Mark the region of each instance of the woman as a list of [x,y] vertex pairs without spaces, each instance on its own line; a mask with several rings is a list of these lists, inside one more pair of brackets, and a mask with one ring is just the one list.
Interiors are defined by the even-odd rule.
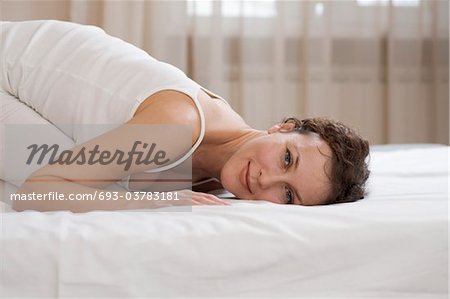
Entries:
[[[301,121],[290,117],[266,132],[253,129],[221,98],[200,86],[175,67],[158,61],[143,51],[119,39],[109,36],[100,28],[58,21],[2,22],[2,70],[1,93],[3,115],[2,124],[18,123],[26,118],[29,123],[51,123],[55,130],[55,136],[62,132],[74,141],[73,152],[92,151],[97,147],[115,152],[130,153],[130,144],[155,144],[166,150],[160,157],[163,165],[135,163],[126,168],[113,162],[102,166],[96,163],[49,164],[32,173],[17,192],[23,194],[57,192],[67,195],[75,193],[96,194],[115,181],[120,181],[129,190],[155,191],[151,182],[157,181],[165,171],[169,171],[190,157],[192,165],[192,184],[197,192],[181,191],[180,200],[169,203],[177,205],[198,204],[227,204],[215,196],[204,192],[223,187],[239,198],[261,200],[282,204],[316,205],[352,201],[363,198],[364,186],[369,174],[365,160],[368,154],[368,143],[343,124],[326,119],[306,119]],[[133,201],[125,200],[126,195],[114,201],[15,201],[13,207],[17,210],[34,209],[43,211],[67,209],[76,212],[81,212],[99,209],[109,210],[160,207],[168,203],[148,200]],[[132,125],[156,126],[161,125],[189,125],[192,129],[192,137],[188,145],[179,143],[169,134],[151,134],[144,130],[129,130]],[[114,128],[84,141],[82,131],[74,124],[116,124]]]

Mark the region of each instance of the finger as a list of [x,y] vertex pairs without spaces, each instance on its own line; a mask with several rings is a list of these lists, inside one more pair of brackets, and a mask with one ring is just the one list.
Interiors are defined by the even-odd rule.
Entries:
[[219,202],[224,205],[231,205],[231,204],[225,201],[221,198],[219,198],[215,196],[214,196],[216,201]]
[[191,200],[191,205],[194,205],[192,206],[197,205],[204,205],[204,204],[195,200]]
[[206,196],[202,197],[196,198],[197,201],[207,205],[229,205],[229,204],[225,202],[214,196],[215,197],[211,197]]
[[220,202],[227,204],[229,204],[222,198],[220,198],[215,195],[211,194],[207,194],[207,198]]

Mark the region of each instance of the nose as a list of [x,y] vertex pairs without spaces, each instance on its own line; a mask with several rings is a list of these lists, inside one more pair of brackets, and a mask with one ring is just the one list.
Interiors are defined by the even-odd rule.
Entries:
[[258,177],[258,184],[261,190],[266,190],[274,186],[278,186],[279,185],[285,180],[284,173],[274,170],[261,170]]

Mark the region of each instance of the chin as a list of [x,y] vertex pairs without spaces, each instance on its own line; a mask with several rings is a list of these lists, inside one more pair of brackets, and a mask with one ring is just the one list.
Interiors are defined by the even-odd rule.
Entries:
[[248,195],[246,191],[242,189],[241,183],[239,180],[239,172],[234,170],[239,167],[237,167],[234,165],[225,165],[220,175],[220,180],[222,185],[224,189],[233,194],[238,198],[249,197],[245,195]]
[[240,190],[235,190],[237,189],[233,187],[233,184],[231,184],[225,179],[226,180],[221,180],[222,187],[229,192],[233,194],[237,197],[239,197],[240,193],[242,193],[238,191]]
[[224,175],[226,176],[221,176],[221,183],[223,188],[237,197],[239,197],[239,199],[242,195],[242,190],[239,190],[239,188],[237,188],[236,182],[230,181],[230,177],[232,176],[228,176]]
[[227,188],[226,190],[230,192],[236,197],[240,199],[250,199],[248,198],[242,194],[243,193],[238,190],[234,191],[229,191]]

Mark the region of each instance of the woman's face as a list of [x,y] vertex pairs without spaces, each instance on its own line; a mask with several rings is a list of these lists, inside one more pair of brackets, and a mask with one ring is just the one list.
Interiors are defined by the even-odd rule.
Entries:
[[327,143],[316,134],[301,134],[294,132],[290,132],[291,128],[286,131],[282,125],[271,128],[268,134],[251,140],[242,146],[225,164],[221,172],[221,180],[223,187],[241,199],[264,200],[281,204],[317,205],[325,203],[331,189],[331,184],[327,175],[331,164],[330,160],[332,152]]

